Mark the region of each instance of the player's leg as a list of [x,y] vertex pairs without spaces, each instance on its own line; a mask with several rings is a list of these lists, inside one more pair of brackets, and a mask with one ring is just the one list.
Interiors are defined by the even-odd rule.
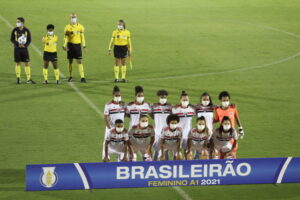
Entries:
[[21,72],[21,65],[20,50],[18,48],[14,48],[14,60],[16,64],[15,69],[15,71],[17,79],[16,83],[19,84],[21,83],[21,78],[20,80]]
[[35,83],[31,78],[31,71],[29,62],[30,62],[28,50],[26,49],[22,49],[21,52],[21,62],[24,62],[25,66],[25,72],[27,80],[27,83],[30,84],[35,84]]
[[220,152],[218,148],[214,148],[212,152],[212,159],[219,159],[220,157]]
[[201,152],[201,154],[200,158],[203,159],[209,159],[209,151],[207,149],[203,149]]
[[115,56],[114,65],[114,72],[115,78],[114,82],[118,82],[119,76],[119,67],[120,59],[116,57]]
[[56,61],[52,61],[53,69],[54,67],[54,72],[56,83],[56,84],[60,84],[59,75],[60,71],[59,73],[58,62]]
[[44,77],[44,84],[48,84],[48,71],[49,61],[44,59],[43,75]]
[[76,59],[78,66],[79,73],[81,78],[81,83],[86,83],[85,75],[84,74],[84,70],[82,62],[82,59]]
[[122,58],[121,61],[122,66],[121,69],[122,78],[122,82],[126,82],[126,73],[127,69],[126,64],[126,58]]

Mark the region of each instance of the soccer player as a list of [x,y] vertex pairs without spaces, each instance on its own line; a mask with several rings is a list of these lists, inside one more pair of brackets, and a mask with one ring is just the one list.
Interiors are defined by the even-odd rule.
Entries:
[[115,121],[115,128],[111,129],[109,133],[105,139],[105,150],[103,162],[108,162],[110,161],[110,157],[115,154],[118,156],[117,159],[118,162],[123,161],[123,162],[128,160],[127,157],[127,152],[131,147],[128,134],[126,128],[125,130],[123,120],[119,119]]
[[73,59],[76,59],[78,66],[78,68],[82,83],[86,83],[85,75],[84,74],[84,70],[82,62],[82,53],[81,44],[85,52],[87,52],[87,49],[85,41],[84,33],[84,29],[83,25],[79,24],[77,21],[77,15],[73,12],[70,16],[70,23],[65,26],[64,33],[65,35],[63,49],[68,52],[67,53],[67,57],[69,61],[68,67],[70,78],[69,76],[68,82],[70,82],[73,80],[72,75],[72,67]]
[[108,53],[108,55],[111,55],[112,46],[114,46],[114,55],[115,59],[114,68],[115,79],[114,82],[118,82],[119,80],[119,64],[123,65],[122,66],[121,68],[122,78],[122,82],[126,82],[126,73],[127,69],[126,67],[126,63],[127,51],[130,57],[132,53],[132,51],[131,36],[129,30],[126,29],[124,20],[119,20],[117,24],[117,29],[113,31],[111,40],[109,44]]
[[195,110],[198,118],[202,116],[206,117],[205,118],[206,124],[207,122],[207,127],[211,130],[213,130],[213,118],[215,106],[214,106],[210,95],[206,92],[204,92],[200,97],[200,104],[197,104]]
[[154,158],[154,160],[157,160],[158,154],[160,148],[159,145],[160,135],[163,128],[167,126],[166,120],[168,115],[171,114],[172,109],[172,105],[168,103],[167,102],[168,92],[165,90],[160,90],[156,92],[159,100],[158,103],[154,103],[151,107],[152,108],[152,112],[151,114],[154,119],[155,125],[155,141],[153,146],[155,151]]
[[151,113],[151,109],[150,105],[146,102],[144,100],[144,92],[142,87],[140,86],[136,86],[135,89],[135,101],[128,104],[126,108],[126,116],[130,118],[130,124],[129,128],[130,130],[133,126],[138,124],[139,122],[140,115],[146,115]]
[[19,84],[21,83],[21,78],[20,80],[21,74],[21,62],[23,62],[25,66],[25,72],[28,84],[35,84],[35,83],[31,78],[31,71],[29,63],[30,62],[29,53],[27,47],[30,45],[31,41],[31,36],[30,32],[28,28],[24,26],[25,20],[23,17],[19,17],[16,21],[16,27],[12,30],[11,35],[10,41],[14,44],[14,60],[16,64],[15,70],[17,79],[16,83]]
[[54,25],[50,24],[46,27],[47,32],[46,36],[42,38],[42,41],[44,45],[44,53],[43,57],[44,63],[43,73],[44,77],[44,84],[48,84],[48,70],[49,62],[51,62],[53,66],[54,70],[55,80],[56,78],[56,84],[60,84],[59,77],[59,71],[57,61],[57,44],[58,38],[55,34],[54,36]]
[[[126,108],[125,104],[122,100],[121,96],[121,92],[118,86],[114,86],[112,94],[113,98],[112,100],[105,105],[104,112],[104,121],[106,126],[105,133],[105,137],[104,137],[105,139],[110,132],[111,128],[112,130],[115,126],[115,121],[118,119],[122,119],[120,120],[124,121],[125,112],[125,108]],[[104,159],[105,145],[105,140],[103,143],[103,157]]]
[[230,118],[232,127],[234,128],[235,126],[235,120],[239,127],[239,129],[238,127],[240,139],[243,139],[244,135],[244,131],[240,121],[237,109],[237,106],[234,104],[230,104],[230,94],[226,91],[224,91],[219,94],[219,99],[221,102],[221,106],[216,107],[215,111],[215,115],[214,122],[221,122],[224,116],[228,116]]
[[212,130],[207,127],[205,116],[200,116],[202,117],[197,118],[196,124],[197,124],[195,128],[191,129],[188,136],[187,149],[186,156],[187,160],[192,160],[194,153],[194,156],[197,151],[201,154],[201,159],[209,159],[209,152],[208,147],[209,141],[212,135]]
[[167,122],[168,126],[164,128],[163,129],[160,136],[160,144],[159,159],[161,160],[165,160],[166,158],[165,154],[168,153],[172,153],[173,155],[174,160],[182,160],[182,156],[180,151],[180,147],[182,135],[182,129],[179,125],[180,119],[177,115],[173,114],[170,114],[167,118]]
[[155,135],[153,126],[149,124],[149,120],[147,115],[141,115],[140,117],[139,124],[132,127],[128,134],[129,134],[130,142],[132,146],[133,152],[133,156],[132,161],[137,161],[137,154],[139,151],[142,155],[143,159],[143,161],[152,161],[152,148],[154,141],[154,135]]
[[188,134],[192,127],[192,118],[195,114],[195,110],[193,106],[189,103],[189,98],[188,94],[184,91],[183,90],[180,97],[181,103],[177,105],[172,108],[172,113],[178,115],[180,118],[180,122],[179,126],[181,127],[183,131],[182,135],[181,146],[185,151],[187,147],[187,142]]
[[213,141],[212,143],[213,155],[212,154],[213,159],[218,159],[218,158],[222,159],[227,158],[236,158],[236,152],[238,147],[237,144],[238,136],[236,131],[233,127],[229,116],[224,116],[222,119],[220,127],[215,130],[212,137]]

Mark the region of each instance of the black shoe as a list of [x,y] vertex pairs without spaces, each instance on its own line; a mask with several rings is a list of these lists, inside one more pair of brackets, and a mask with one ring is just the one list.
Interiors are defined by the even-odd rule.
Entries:
[[16,83],[19,84],[21,83],[20,78],[17,78],[17,79]]
[[48,84],[48,80],[46,80],[42,83],[47,84]]
[[85,78],[81,78],[81,83],[87,83],[87,82]]
[[58,85],[61,84],[59,80],[56,80],[56,84]]
[[115,84],[116,83],[120,81],[117,79],[114,80]]
[[125,83],[127,82],[126,79],[122,79],[122,82]]
[[69,77],[68,82],[72,82],[73,80],[73,78],[71,77]]
[[36,82],[31,79],[27,81],[27,84],[36,84]]

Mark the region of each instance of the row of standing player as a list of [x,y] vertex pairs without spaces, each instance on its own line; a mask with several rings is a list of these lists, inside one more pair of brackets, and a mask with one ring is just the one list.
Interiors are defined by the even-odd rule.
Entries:
[[[86,53],[87,51],[84,34],[84,25],[77,23],[77,14],[73,13],[70,16],[70,23],[65,26],[64,33],[65,34],[63,48],[67,52],[69,76],[68,81],[69,82],[73,81],[72,73],[73,69],[73,60],[75,59],[78,65],[78,69],[81,79],[82,84],[87,82],[85,76],[82,60],[82,47]],[[31,34],[29,29],[24,25],[26,20],[22,17],[18,17],[16,23],[16,27],[12,30],[10,40],[14,45],[14,60],[16,64],[15,69],[17,80],[17,84],[21,84],[21,63],[24,63],[25,67],[25,72],[27,80],[27,83],[34,84],[36,83],[31,78],[31,73],[29,53],[28,48],[31,42]],[[126,62],[127,52],[130,56],[132,50],[131,46],[130,32],[125,27],[125,22],[122,20],[118,20],[117,29],[113,31],[112,38],[109,45],[108,53],[110,56],[112,47],[114,47],[114,51],[115,63],[114,68],[115,78],[115,82],[118,82],[119,74],[119,64],[123,65],[121,69],[122,75],[122,81],[126,82],[125,75],[126,77]],[[50,62],[53,65],[56,84],[60,84],[59,75],[59,70],[57,60],[57,46],[58,38],[54,33],[54,24],[50,24],[46,26],[47,34],[42,39],[44,47],[43,57],[44,63],[43,71],[44,79],[44,83],[48,85],[48,69]]]
[[[195,149],[198,144],[199,149],[205,147],[205,151],[197,150],[197,154],[200,153],[202,158],[209,157],[217,158],[232,157],[236,158],[237,143],[238,135],[243,138],[244,132],[240,122],[237,109],[235,104],[230,104],[230,94],[224,91],[219,94],[220,106],[214,105],[208,93],[203,93],[200,98],[200,104],[195,105],[189,104],[189,96],[184,90],[180,97],[180,104],[173,106],[167,102],[168,92],[164,90],[160,90],[156,93],[160,101],[151,105],[144,101],[144,92],[142,86],[136,86],[135,91],[135,101],[126,105],[121,99],[121,91],[116,85],[113,90],[113,100],[105,105],[104,116],[106,126],[105,137],[102,156],[104,161],[108,161],[111,154],[118,154],[118,160],[127,159],[124,155],[124,150],[128,150],[131,155],[129,160],[136,160],[136,154],[140,151],[145,160],[160,159],[166,159],[161,156],[165,156],[166,151],[161,149],[162,140],[167,141],[177,140],[180,135],[180,149],[184,149],[184,154],[186,159],[190,159],[193,153],[190,148]],[[124,119],[126,116],[130,118],[129,133],[124,127]],[[197,127],[192,128],[192,118],[197,115]],[[154,119],[155,126],[154,127],[149,124],[147,115]],[[213,132],[213,123],[220,122],[220,127]],[[239,127],[239,135],[235,129],[235,121]],[[152,156],[152,146],[156,152]],[[181,157],[180,153],[175,156]],[[174,149],[170,151],[175,154]],[[126,145],[130,146],[129,150]]]

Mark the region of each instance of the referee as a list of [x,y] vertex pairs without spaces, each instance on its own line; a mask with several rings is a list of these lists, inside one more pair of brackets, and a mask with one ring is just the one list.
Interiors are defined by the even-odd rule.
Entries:
[[78,66],[78,68],[82,83],[86,83],[86,80],[84,74],[84,70],[82,62],[82,53],[81,44],[86,53],[87,52],[86,43],[85,45],[84,29],[83,25],[77,23],[77,15],[73,12],[70,16],[70,23],[65,26],[64,33],[65,35],[63,49],[68,52],[67,53],[67,57],[69,61],[69,63],[68,67],[70,76],[68,80],[68,82],[72,82],[73,78],[72,77],[72,67],[73,59],[76,59]]
[[111,52],[112,46],[114,46],[114,53],[115,61],[114,70],[115,78],[114,82],[119,82],[119,65],[121,62],[122,68],[121,67],[122,76],[122,82],[126,82],[126,63],[127,51],[129,55],[131,55],[132,49],[130,32],[125,27],[125,21],[123,20],[119,20],[117,24],[117,29],[113,31],[111,40],[109,46],[108,53],[110,56]]
[[29,64],[30,61],[27,47],[30,45],[31,41],[31,35],[29,29],[24,26],[25,20],[23,17],[18,17],[16,23],[16,27],[12,30],[11,35],[10,41],[14,44],[14,60],[16,64],[15,69],[17,79],[16,83],[19,84],[21,83],[20,77],[21,75],[21,63],[22,61],[25,65],[25,71],[27,79],[27,83],[30,84],[35,84],[35,83],[31,78],[31,72]]

